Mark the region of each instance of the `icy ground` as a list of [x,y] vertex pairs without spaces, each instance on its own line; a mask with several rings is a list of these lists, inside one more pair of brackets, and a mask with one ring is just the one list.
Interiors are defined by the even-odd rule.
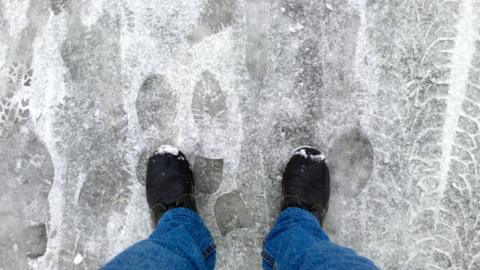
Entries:
[[133,0],[0,0],[0,269],[94,269],[132,243],[147,236],[150,231],[144,191],[145,158],[161,144],[179,145],[192,163],[197,183],[199,211],[213,234],[218,248],[217,269],[260,269],[260,254],[263,237],[272,225],[278,209],[282,168],[294,148],[303,144],[322,148],[332,169],[333,193],[326,228],[333,240],[375,260],[384,269],[480,269],[480,0],[447,1],[439,0]]

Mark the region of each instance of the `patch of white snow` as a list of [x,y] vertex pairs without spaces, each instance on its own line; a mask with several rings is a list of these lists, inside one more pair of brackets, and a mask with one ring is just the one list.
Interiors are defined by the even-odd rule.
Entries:
[[155,152],[155,154],[163,154],[168,153],[173,155],[176,156],[179,154],[179,150],[175,147],[170,145],[161,145]]
[[317,155],[308,155],[306,152],[304,147],[299,147],[294,151],[294,155],[299,155],[305,158],[306,160],[309,156],[312,160],[317,161],[326,161],[326,159],[325,155],[321,153]]
[[83,260],[84,259],[82,255],[79,253],[74,257],[73,262],[76,266],[77,265],[80,264]]
[[295,150],[294,155],[299,155],[305,157],[303,158],[308,158],[308,154],[307,156],[305,149],[301,149],[296,151]]

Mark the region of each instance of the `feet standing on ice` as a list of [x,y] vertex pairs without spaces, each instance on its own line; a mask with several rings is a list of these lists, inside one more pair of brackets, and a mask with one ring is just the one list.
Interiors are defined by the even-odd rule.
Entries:
[[295,150],[286,167],[283,175],[282,184],[282,210],[288,207],[298,207],[309,211],[316,216],[322,226],[328,209],[328,205],[330,194],[330,184],[329,171],[326,162],[325,156],[319,151],[311,147],[304,146]]
[[157,149],[149,159],[147,164],[146,183],[146,193],[148,205],[151,212],[152,218],[156,225],[163,214],[170,209],[180,207],[185,207],[197,212],[194,195],[194,187],[193,174],[189,163],[183,153],[173,146],[163,145]]

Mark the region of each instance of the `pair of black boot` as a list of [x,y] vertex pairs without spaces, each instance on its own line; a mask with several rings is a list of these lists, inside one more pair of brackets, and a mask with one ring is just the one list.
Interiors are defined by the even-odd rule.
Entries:
[[[184,154],[174,147],[168,146],[162,146],[149,158],[147,166],[146,185],[147,199],[153,219],[156,225],[163,213],[172,208],[183,207],[196,211],[196,207],[194,195],[194,183],[193,174],[189,163]],[[329,171],[324,157],[320,151],[310,147],[301,147],[295,150],[286,167],[283,175],[282,184],[282,210],[288,207],[298,207],[307,210],[316,216],[322,226],[328,209],[328,204],[330,193],[330,186]]]

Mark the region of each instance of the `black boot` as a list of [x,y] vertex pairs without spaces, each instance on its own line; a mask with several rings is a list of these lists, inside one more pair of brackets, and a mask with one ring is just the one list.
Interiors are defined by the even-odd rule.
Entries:
[[298,207],[309,211],[316,216],[322,226],[328,209],[328,205],[330,194],[330,185],[329,172],[325,158],[321,152],[311,147],[301,147],[294,151],[294,154],[289,161],[285,169],[282,182],[282,193],[283,197],[282,204],[282,210],[288,207]]
[[190,164],[186,159],[183,153],[174,147],[165,145],[161,147],[148,159],[146,179],[146,190],[147,200],[151,213],[154,224],[156,225],[161,217],[167,210],[178,207],[185,207],[197,212],[194,195],[194,187],[193,174],[190,168]]

